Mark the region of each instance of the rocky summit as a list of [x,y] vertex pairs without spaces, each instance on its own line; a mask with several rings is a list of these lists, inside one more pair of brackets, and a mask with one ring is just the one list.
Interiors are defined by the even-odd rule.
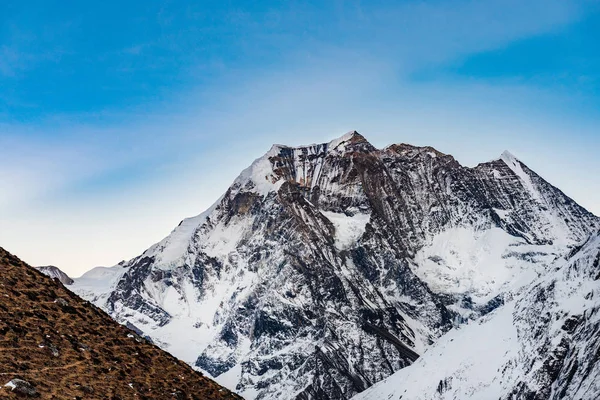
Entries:
[[54,280],[28,266],[0,247],[0,399],[25,398],[60,399],[166,399],[240,399],[240,397],[193,370],[189,366],[151,344],[145,339],[117,323],[101,310],[67,290],[58,279]]
[[[70,288],[108,312],[116,321],[133,325],[165,350],[215,378],[220,383],[249,399],[348,399],[398,371],[409,369],[421,356],[449,334],[514,306],[513,299],[533,282],[553,270],[555,260],[572,252],[581,242],[600,229],[600,221],[509,153],[470,169],[437,149],[397,143],[379,150],[354,131],[328,143],[296,147],[276,145],[240,174],[223,196],[203,214],[183,220],[170,235],[134,259],[111,268],[95,268],[77,280]],[[548,383],[561,375],[548,374]]]

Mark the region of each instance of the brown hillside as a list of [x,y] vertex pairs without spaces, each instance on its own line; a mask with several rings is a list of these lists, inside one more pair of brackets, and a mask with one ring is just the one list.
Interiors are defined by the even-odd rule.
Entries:
[[[47,399],[214,399],[242,399],[183,363],[114,321],[99,309],[68,291],[59,283],[47,277],[0,247],[0,399],[7,399],[29,397]],[[30,391],[26,384],[13,379],[20,379],[29,383],[37,394],[18,394],[17,390]],[[18,384],[15,390],[3,385],[12,381]]]

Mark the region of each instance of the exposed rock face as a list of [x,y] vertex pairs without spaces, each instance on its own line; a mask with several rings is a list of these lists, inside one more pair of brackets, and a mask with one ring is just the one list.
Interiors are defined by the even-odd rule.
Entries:
[[123,266],[91,271],[76,282],[72,289],[101,306],[120,322],[130,321],[171,353],[217,377],[218,381],[252,399],[346,399],[415,361],[425,348],[457,323],[486,314],[503,304],[505,296],[542,273],[550,262],[600,227],[600,221],[506,152],[500,159],[469,168],[432,148],[400,144],[377,150],[355,131],[329,143],[295,148],[276,145],[244,171],[216,204],[200,216],[184,220],[169,236]]
[[38,397],[39,395],[35,388],[28,382],[24,380],[15,378],[6,383],[3,387],[13,392],[26,397]]
[[70,277],[57,267],[53,266],[41,266],[37,267],[34,267],[38,270],[51,278],[55,278],[59,280],[63,285],[71,285],[74,281]]
[[61,284],[25,264],[0,247],[0,364],[4,381],[0,387],[0,399],[30,398],[53,399],[199,399],[239,399],[241,398],[192,369],[187,365],[117,323],[101,310],[70,292]]

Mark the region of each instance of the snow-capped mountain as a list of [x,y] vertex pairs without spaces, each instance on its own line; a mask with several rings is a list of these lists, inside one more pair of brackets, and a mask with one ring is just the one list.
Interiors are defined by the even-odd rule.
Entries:
[[556,260],[546,274],[535,280],[505,305],[480,320],[450,331],[429,348],[413,365],[400,371],[357,396],[353,400],[446,399],[576,399],[591,400],[600,398],[600,235],[593,235],[583,246],[573,249],[572,253]]
[[486,315],[509,300],[514,293],[550,269],[553,261],[600,228],[600,221],[508,153],[473,168],[462,167],[455,159],[434,149],[400,144],[377,149],[355,131],[329,143],[297,147],[276,145],[240,174],[225,194],[206,212],[183,221],[169,236],[129,262],[110,268],[92,270],[76,281],[72,289],[109,312],[117,321],[134,324],[164,349],[214,376],[217,381],[250,399],[347,399],[412,363],[453,325]]
[[65,285],[71,285],[74,281],[65,273],[56,266],[41,266],[37,267],[34,267],[38,270],[51,278],[56,278]]

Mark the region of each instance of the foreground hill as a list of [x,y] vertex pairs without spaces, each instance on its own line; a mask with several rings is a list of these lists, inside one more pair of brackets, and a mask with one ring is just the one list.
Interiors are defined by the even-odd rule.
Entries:
[[25,264],[0,247],[0,398],[5,399],[28,397],[50,399],[241,399],[191,368],[114,321],[102,311],[68,291],[59,283]]
[[170,235],[134,259],[111,268],[93,269],[69,287],[111,314],[117,321],[132,323],[163,348],[215,377],[217,381],[250,399],[347,399],[411,364],[454,325],[476,320],[508,302],[522,287],[548,271],[553,260],[570,252],[572,248],[600,228],[599,220],[506,151],[497,159],[469,168],[433,148],[396,144],[378,150],[355,131],[327,143],[296,147],[276,145],[240,174],[223,196],[205,213],[183,220]]

